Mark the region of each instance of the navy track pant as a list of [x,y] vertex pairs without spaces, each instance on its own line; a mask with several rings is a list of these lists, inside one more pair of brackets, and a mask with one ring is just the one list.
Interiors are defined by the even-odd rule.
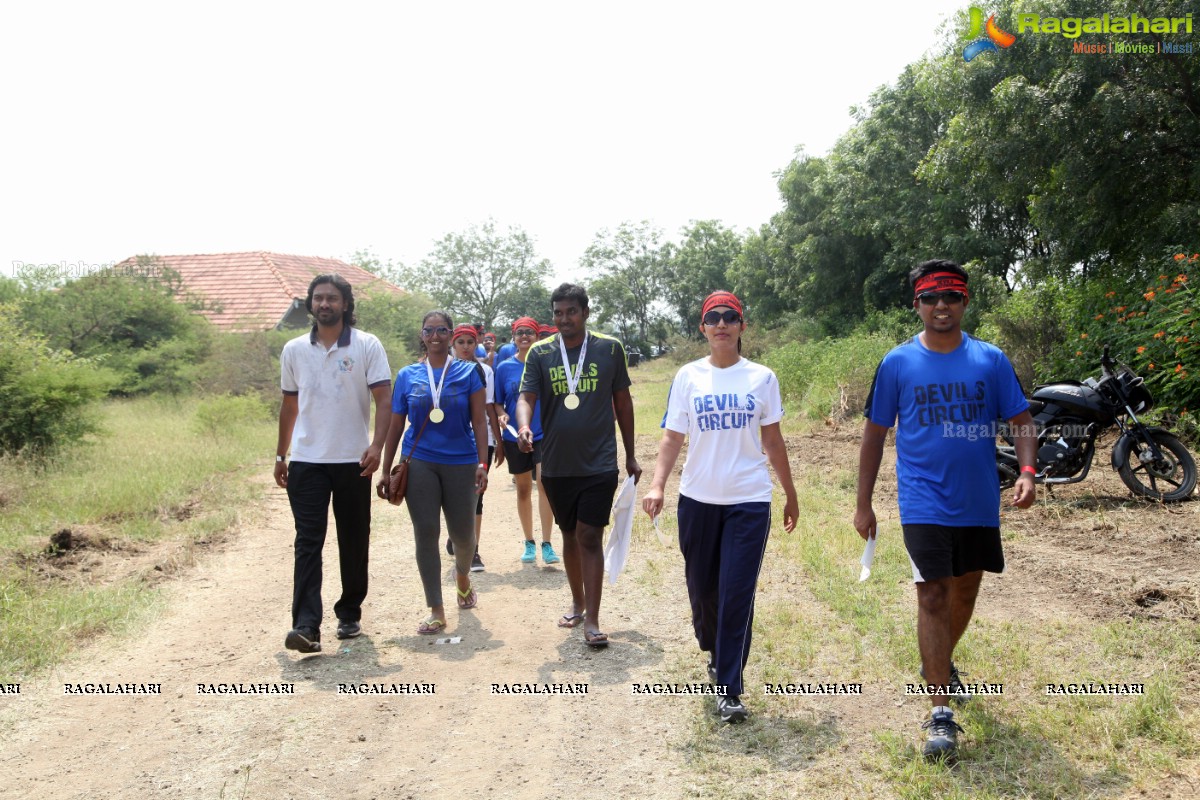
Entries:
[[742,673],[749,656],[756,585],[771,524],[771,505],[767,502],[754,502],[726,505],[703,503],[681,495],[677,511],[680,542],[696,637],[701,649],[713,653],[717,672],[717,684],[726,686],[728,695],[741,695],[743,691]]

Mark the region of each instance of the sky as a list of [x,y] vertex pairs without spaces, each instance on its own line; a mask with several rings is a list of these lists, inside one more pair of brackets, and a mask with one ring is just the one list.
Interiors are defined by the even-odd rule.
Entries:
[[453,3],[147,2],[5,4],[0,14],[0,107],[5,111],[0,166],[0,274],[12,276],[29,264],[60,264],[68,273],[87,272],[138,254],[184,254],[258,250],[346,259],[366,249],[382,260],[416,265],[442,236],[488,220],[527,231],[559,279],[582,278],[576,262],[600,230],[647,219],[673,240],[691,219],[716,219],[737,230],[756,229],[782,207],[774,177],[798,152],[822,156],[854,124],[850,111],[941,41],[940,26],[964,27],[966,2],[919,0],[906,3],[692,2],[464,2]]

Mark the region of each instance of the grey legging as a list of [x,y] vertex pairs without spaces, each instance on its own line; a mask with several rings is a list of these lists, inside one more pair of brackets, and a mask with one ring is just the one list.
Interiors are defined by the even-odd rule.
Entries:
[[440,513],[444,513],[449,536],[454,545],[457,572],[465,576],[469,573],[476,545],[474,528],[477,497],[475,493],[476,464],[446,465],[413,458],[409,466],[409,476],[405,499],[413,525],[417,565],[428,607],[442,606],[440,539]]

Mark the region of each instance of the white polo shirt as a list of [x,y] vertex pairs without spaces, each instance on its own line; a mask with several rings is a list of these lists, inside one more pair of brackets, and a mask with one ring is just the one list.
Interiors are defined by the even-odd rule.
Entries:
[[390,384],[391,372],[383,346],[376,336],[346,325],[334,346],[327,350],[317,337],[317,328],[288,342],[281,353],[281,388],[284,394],[297,396],[299,410],[290,445],[291,460],[314,463],[335,463],[358,462],[370,442],[371,389]]

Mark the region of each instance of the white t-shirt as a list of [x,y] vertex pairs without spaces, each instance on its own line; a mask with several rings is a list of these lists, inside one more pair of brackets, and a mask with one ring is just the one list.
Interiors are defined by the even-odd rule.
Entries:
[[[490,408],[494,402],[494,393],[495,381],[493,368],[481,361],[478,362],[483,369],[486,377],[485,384],[485,394],[486,408]],[[496,443],[493,430],[489,420],[485,413],[485,425],[487,429],[489,447],[496,447]]]
[[291,440],[291,460],[313,463],[337,463],[358,462],[370,442],[371,388],[391,383],[391,372],[383,346],[374,335],[346,326],[338,340],[328,351],[316,337],[316,329],[287,342],[281,353],[281,387],[284,394],[296,395],[299,409]]
[[777,377],[769,368],[743,358],[729,368],[714,368],[706,357],[683,366],[676,375],[671,387],[663,428],[688,435],[688,450],[679,492],[696,501],[718,505],[729,505],[746,502],[771,502],[773,487],[760,437],[761,426],[780,422],[784,414]]

